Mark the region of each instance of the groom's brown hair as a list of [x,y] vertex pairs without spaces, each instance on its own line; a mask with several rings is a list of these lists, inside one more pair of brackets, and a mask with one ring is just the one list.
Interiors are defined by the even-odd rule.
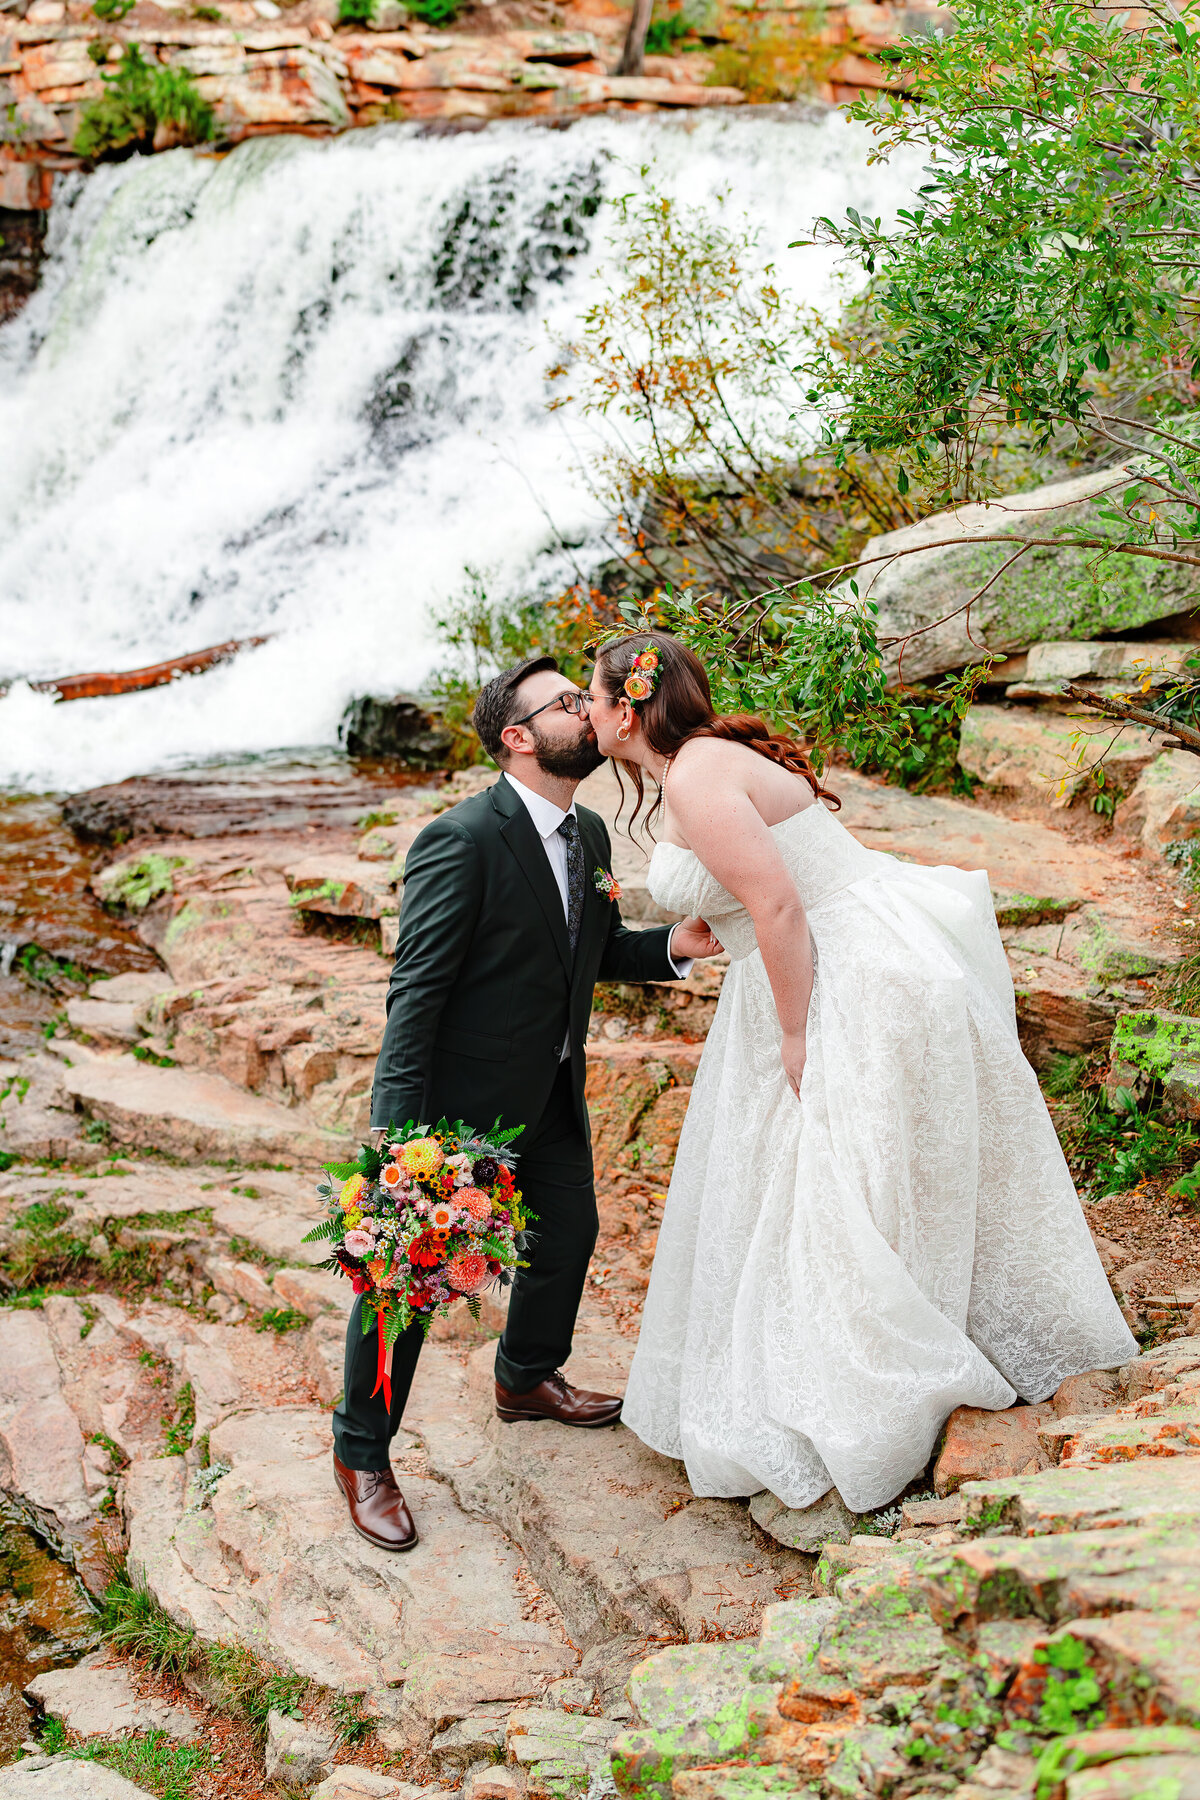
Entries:
[[508,759],[508,751],[502,740],[502,731],[519,716],[521,708],[516,694],[521,684],[529,675],[545,670],[557,672],[559,667],[555,657],[543,655],[530,658],[500,673],[485,685],[478,696],[471,717],[471,722],[487,754],[501,767]]

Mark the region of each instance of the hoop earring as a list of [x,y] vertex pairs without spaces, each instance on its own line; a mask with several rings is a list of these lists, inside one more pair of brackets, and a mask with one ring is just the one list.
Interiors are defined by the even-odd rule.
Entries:
[[622,742],[626,742],[630,735],[630,729],[627,725],[626,727],[617,729],[616,735],[618,740]]

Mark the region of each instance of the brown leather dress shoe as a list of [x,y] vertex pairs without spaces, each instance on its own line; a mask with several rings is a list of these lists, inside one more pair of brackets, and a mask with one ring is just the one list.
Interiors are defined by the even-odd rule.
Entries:
[[343,1465],[335,1454],[333,1459],[335,1478],[348,1504],[352,1525],[365,1539],[384,1550],[403,1551],[413,1548],[419,1541],[415,1524],[390,1467],[377,1471],[352,1470]]
[[557,1371],[528,1392],[516,1394],[506,1389],[497,1381],[495,1385],[496,1415],[504,1422],[534,1421],[548,1419],[576,1427],[593,1428],[609,1425],[618,1421],[623,1403],[620,1397],[574,1389],[566,1381],[561,1372]]

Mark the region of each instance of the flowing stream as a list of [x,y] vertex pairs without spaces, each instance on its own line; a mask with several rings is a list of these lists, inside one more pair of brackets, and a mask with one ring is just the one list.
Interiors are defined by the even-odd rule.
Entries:
[[47,1670],[73,1664],[96,1642],[96,1615],[76,1576],[37,1539],[12,1503],[0,1497],[0,1763],[9,1763],[31,1731],[30,1711],[20,1695],[32,1677]]
[[[62,792],[203,757],[333,741],[351,693],[418,687],[438,658],[430,612],[460,590],[469,564],[498,599],[566,582],[605,556],[604,524],[578,464],[593,442],[587,422],[547,411],[546,369],[601,281],[611,197],[636,189],[643,164],[656,184],[698,207],[727,189],[729,211],[753,218],[786,286],[816,305],[832,300],[834,268],[825,250],[787,251],[818,213],[890,212],[905,196],[899,172],[868,168],[866,133],[831,113],[589,119],[564,130],[505,124],[448,136],[389,126],[323,142],[288,137],[252,139],[223,159],[181,150],[65,179],[51,216],[44,283],[22,314],[0,331],[0,685],[0,788]],[[256,634],[271,641],[209,674],[139,695],[56,704],[22,679],[137,666]]]

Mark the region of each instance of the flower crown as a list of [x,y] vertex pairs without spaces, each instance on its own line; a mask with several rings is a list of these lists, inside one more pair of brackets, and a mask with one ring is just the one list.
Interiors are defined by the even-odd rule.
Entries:
[[[623,684],[623,691],[636,706],[652,696],[657,685],[662,660],[661,653],[654,644],[649,644],[633,661],[630,672]],[[602,637],[592,640],[587,647],[597,654],[612,644],[623,640],[632,634],[627,626]]]

